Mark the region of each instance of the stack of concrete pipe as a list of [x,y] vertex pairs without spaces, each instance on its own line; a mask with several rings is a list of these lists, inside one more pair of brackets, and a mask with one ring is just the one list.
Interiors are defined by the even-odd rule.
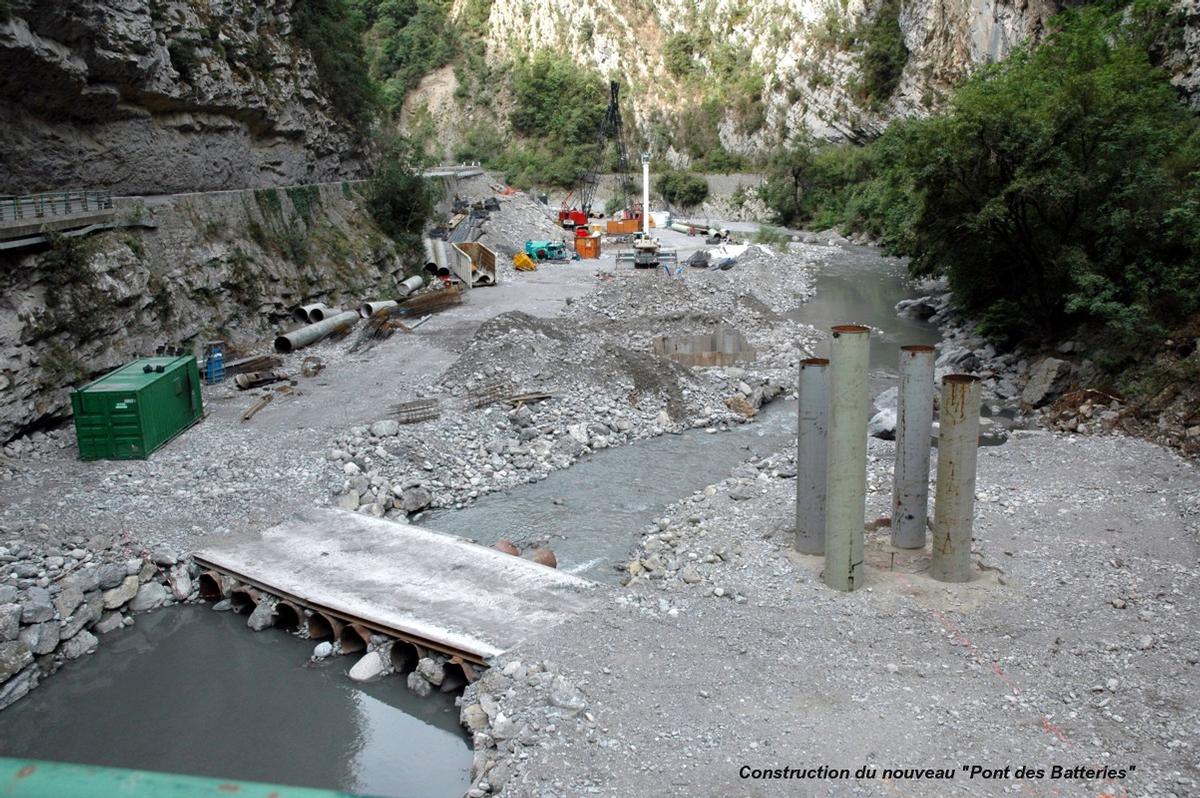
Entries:
[[[797,468],[796,551],[825,556],[824,581],[835,590],[852,591],[864,585],[864,532],[866,481],[866,434],[869,400],[869,329],[855,325],[833,326],[830,359],[807,359],[800,364]],[[974,375],[956,374],[943,377],[933,536],[931,576],[944,582],[968,582],[972,576],[971,549],[980,405],[980,381]],[[896,548],[923,549],[926,544],[927,507],[934,392],[934,347],[906,346],[901,349],[895,477],[893,491],[892,542]]]
[[364,318],[368,318],[379,311],[398,306],[399,301],[410,296],[424,286],[424,278],[418,275],[414,275],[401,283],[397,290],[398,300],[375,300],[364,302],[359,309],[360,315]]
[[337,311],[335,315],[327,316],[331,311],[326,307],[321,315],[324,319],[276,337],[274,344],[275,350],[280,353],[288,353],[315,343],[336,332],[340,332],[348,329],[358,322],[360,316],[358,311]]

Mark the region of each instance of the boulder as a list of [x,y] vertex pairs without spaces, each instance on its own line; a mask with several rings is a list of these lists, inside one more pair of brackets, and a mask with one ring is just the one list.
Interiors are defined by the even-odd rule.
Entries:
[[378,678],[386,672],[387,663],[379,651],[372,651],[360,658],[350,670],[348,675],[353,681],[364,682]]
[[273,601],[267,600],[262,600],[254,609],[251,613],[247,621],[247,626],[254,631],[260,631],[272,627],[275,611],[275,606]]
[[60,627],[57,621],[47,621],[23,627],[19,635],[19,639],[34,655],[42,655],[52,653],[60,641]]
[[169,575],[172,593],[175,598],[180,601],[184,601],[191,595],[192,589],[192,582],[190,573],[188,567],[185,563],[180,563],[171,568]]
[[902,300],[895,305],[895,311],[898,315],[921,320],[929,319],[938,312],[938,307],[933,297],[928,296],[918,298]]
[[520,550],[510,541],[506,539],[500,539],[493,544],[492,548],[504,553],[514,556],[520,556]]
[[152,549],[150,553],[151,560],[156,564],[160,566],[167,567],[173,566],[178,562],[179,556],[176,550],[170,546],[165,544],[159,544]]
[[586,708],[586,700],[581,692],[572,684],[561,676],[555,676],[550,688],[550,700],[553,705],[565,710],[567,715],[574,715]]
[[435,686],[441,684],[445,676],[444,666],[442,662],[430,657],[425,657],[420,659],[414,672],[426,681]]
[[872,417],[868,424],[868,435],[884,440],[894,440],[897,423],[897,410],[888,408],[881,410]]
[[122,583],[126,576],[126,571],[124,565],[112,563],[108,563],[100,567],[97,573],[100,588],[107,589],[115,588]]
[[146,611],[157,608],[163,605],[169,597],[169,592],[162,584],[155,582],[148,582],[140,587],[130,602],[129,609],[136,612]]
[[45,622],[54,617],[55,610],[48,591],[39,587],[31,587],[25,593],[25,602],[22,608],[21,622],[27,624]]
[[0,642],[5,642],[13,640],[17,638],[19,632],[22,609],[18,604],[4,604],[0,606]]
[[85,630],[66,642],[62,648],[62,652],[65,658],[69,660],[74,660],[95,649],[98,645],[99,641],[94,635]]
[[399,432],[400,427],[399,422],[395,420],[385,419],[373,423],[370,427],[370,434],[379,438],[396,436]]
[[71,616],[77,608],[84,600],[83,591],[73,585],[68,585],[62,590],[54,600],[54,606],[58,613],[61,619],[65,619]]
[[1021,396],[1022,404],[1029,408],[1039,407],[1049,402],[1065,389],[1071,377],[1071,370],[1068,362],[1052,357],[1046,357],[1034,364]]
[[124,616],[119,612],[111,612],[104,615],[95,625],[92,630],[98,634],[107,634],[123,627]]
[[400,498],[400,508],[405,512],[411,514],[429,507],[432,501],[432,496],[429,490],[423,487],[417,487],[405,488]]
[[0,684],[5,682],[33,661],[33,656],[25,642],[17,640],[0,643]]
[[898,387],[893,386],[878,394],[873,400],[872,404],[877,412],[890,409],[894,411],[898,410]]
[[432,685],[418,674],[415,670],[407,675],[406,683],[409,690],[420,696],[425,697],[431,694],[432,690]]
[[130,601],[138,594],[139,586],[139,581],[136,575],[125,576],[123,581],[116,587],[103,592],[103,605],[105,609],[114,609],[121,606]]

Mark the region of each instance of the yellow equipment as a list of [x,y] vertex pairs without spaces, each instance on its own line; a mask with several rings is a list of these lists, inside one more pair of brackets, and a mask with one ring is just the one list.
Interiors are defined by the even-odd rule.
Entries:
[[519,271],[537,271],[537,266],[533,259],[527,254],[522,251],[513,256],[514,267]]

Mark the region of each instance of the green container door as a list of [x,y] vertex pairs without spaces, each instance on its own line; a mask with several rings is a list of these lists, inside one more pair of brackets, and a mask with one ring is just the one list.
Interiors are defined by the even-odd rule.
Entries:
[[145,358],[132,362],[74,392],[71,398],[81,459],[144,459],[203,416],[203,409],[198,366],[193,356]]

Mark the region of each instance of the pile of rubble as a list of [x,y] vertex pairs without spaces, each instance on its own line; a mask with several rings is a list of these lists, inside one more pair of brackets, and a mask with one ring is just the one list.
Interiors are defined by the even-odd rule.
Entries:
[[502,658],[477,681],[468,687],[459,700],[461,722],[472,735],[474,755],[470,773],[472,786],[466,795],[475,798],[502,792],[527,755],[525,750],[543,745],[551,739],[561,741],[572,738],[595,742],[600,731],[594,717],[588,710],[588,699],[578,686],[560,672],[559,666],[549,660],[525,663],[518,659],[506,660]]

